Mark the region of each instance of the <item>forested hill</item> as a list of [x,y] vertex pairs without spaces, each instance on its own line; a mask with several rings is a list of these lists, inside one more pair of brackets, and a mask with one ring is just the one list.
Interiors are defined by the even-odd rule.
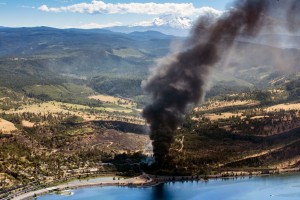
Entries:
[[24,62],[27,60],[35,60],[42,62],[43,66],[53,71],[78,73],[91,74],[95,72],[107,72],[113,70],[119,70],[123,71],[130,70],[129,68],[145,69],[152,63],[155,58],[161,57],[169,52],[170,43],[174,40],[174,36],[168,36],[158,32],[150,32],[138,33],[136,32],[129,34],[118,33],[100,29],[91,30],[71,29],[57,29],[45,27],[39,27],[35,28],[0,28],[0,57],[23,57]]
[[[172,45],[182,42],[184,38],[167,35],[155,31],[124,33],[119,33],[101,29],[84,30],[80,29],[58,29],[47,27],[21,28],[10,28],[0,27],[0,86],[21,90],[25,87],[37,85],[60,85],[67,82],[87,86],[98,92],[107,94],[133,98],[139,101],[142,97],[141,81],[147,77],[149,68],[155,64],[155,60],[168,54]],[[300,50],[270,46],[270,44],[260,41],[237,41],[227,58],[221,64],[220,69],[216,70],[213,76],[214,86],[207,96],[212,96],[224,93],[246,90],[256,87],[284,87],[287,80],[297,80],[298,66],[297,66]],[[283,62],[273,62],[271,57],[276,54]],[[264,36],[264,40],[271,38],[274,36]],[[287,71],[281,70],[289,67]]]
[[[12,88],[21,88],[37,84],[60,84],[64,82],[72,82],[78,84],[85,84],[100,92],[105,92],[111,94],[116,94],[127,97],[141,94],[140,84],[142,79],[146,78],[149,67],[154,64],[155,59],[160,58],[165,55],[170,51],[170,44],[175,40],[179,41],[183,38],[177,38],[153,31],[143,32],[135,32],[128,34],[112,32],[107,30],[97,29],[90,30],[72,29],[58,29],[46,27],[24,28],[8,28],[2,27],[0,30],[0,85]],[[128,84],[132,84],[133,90],[128,91]],[[123,90],[125,84],[127,89]]]

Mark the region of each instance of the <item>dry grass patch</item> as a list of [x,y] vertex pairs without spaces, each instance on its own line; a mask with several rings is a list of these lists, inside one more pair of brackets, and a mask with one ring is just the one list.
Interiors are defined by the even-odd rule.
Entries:
[[52,113],[63,113],[68,112],[63,108],[60,106],[64,104],[62,103],[53,101],[49,101],[49,102],[40,103],[28,105],[25,105],[21,107],[17,110],[11,110],[7,113],[22,113],[26,112],[38,114],[39,113],[43,114]]
[[231,117],[241,117],[242,115],[242,113],[235,113],[225,112],[227,113],[213,114],[206,114],[203,116],[211,120],[212,121],[216,121],[222,119],[227,119]]
[[[58,102],[54,101],[50,101],[48,102],[40,103],[22,106],[17,110],[11,110],[6,113],[22,113],[27,112],[39,114],[38,113],[44,114],[53,113],[53,114],[58,113],[66,113],[75,114],[77,113],[73,110],[87,109],[91,109],[90,107],[76,104]],[[97,108],[93,108],[93,109],[111,112],[131,113],[133,111],[132,110],[124,108],[116,109],[112,108],[96,107]]]
[[98,100],[103,102],[115,104],[121,106],[121,107],[132,108],[137,106],[137,104],[131,100],[107,95],[103,95],[99,94],[100,95],[93,95],[88,97],[89,99],[93,99]]
[[252,119],[259,119],[268,118],[270,116],[266,115],[264,116],[256,116],[249,118]]
[[[6,187],[8,188],[13,186],[16,185],[16,182],[13,177],[10,176],[5,173],[0,173],[0,181],[2,182],[2,186]],[[1,192],[1,187],[0,190]]]
[[195,108],[196,111],[207,111],[219,108],[230,107],[238,106],[242,106],[249,105],[247,106],[258,105],[259,103],[259,101],[250,100],[240,101],[242,100],[226,101],[216,101],[212,100],[214,101],[208,101],[206,104],[199,107]]
[[271,106],[265,109],[269,112],[272,111],[287,110],[300,110],[300,103],[293,103],[295,104],[291,103],[293,104],[280,104],[272,106]]
[[6,120],[2,119],[0,119],[0,132],[5,133],[9,133],[13,131],[17,130],[17,129],[14,124]]
[[22,126],[26,127],[31,128],[33,127],[35,123],[30,122],[25,120],[22,120]]
[[119,98],[111,96],[105,95],[93,95],[88,97],[89,99],[93,99],[105,102],[114,103],[118,103],[116,102],[120,99]]

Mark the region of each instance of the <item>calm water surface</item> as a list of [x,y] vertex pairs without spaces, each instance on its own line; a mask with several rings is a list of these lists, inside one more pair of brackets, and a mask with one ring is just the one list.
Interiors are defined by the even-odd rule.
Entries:
[[267,199],[276,200],[300,200],[300,174],[290,174],[288,175],[270,176],[260,177],[229,179],[224,180],[220,179],[216,180],[209,180],[208,182],[198,181],[166,183],[154,187],[144,188],[134,188],[111,186],[113,187],[95,187],[78,189],[73,191],[75,195],[69,196],[50,194],[39,197],[38,200],[136,200],[134,199],[141,200],[269,200]]

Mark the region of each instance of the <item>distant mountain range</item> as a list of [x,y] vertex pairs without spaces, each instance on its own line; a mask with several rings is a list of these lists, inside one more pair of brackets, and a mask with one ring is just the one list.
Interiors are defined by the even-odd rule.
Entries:
[[[83,82],[99,92],[128,97],[137,96],[141,94],[140,82],[146,78],[150,67],[155,65],[155,60],[168,54],[173,41],[183,40],[185,38],[168,35],[155,31],[122,33],[101,29],[58,29],[47,27],[19,28],[10,28],[0,27],[0,86],[16,88],[39,84],[49,84],[68,81]],[[300,54],[300,49],[283,47],[279,44],[280,40],[290,42],[285,44],[296,46],[300,46],[300,37],[283,35],[262,35],[255,40],[239,39],[221,62],[217,68],[214,83],[222,82],[223,87],[225,82],[234,87],[265,87],[277,85],[284,85],[288,80],[297,79]],[[174,30],[185,30],[191,22],[185,18],[181,18],[177,20],[182,22],[180,26],[173,21],[166,22],[168,29],[173,22]],[[165,22],[157,19],[153,23],[162,28]],[[125,87],[128,81],[133,86],[129,91]]]

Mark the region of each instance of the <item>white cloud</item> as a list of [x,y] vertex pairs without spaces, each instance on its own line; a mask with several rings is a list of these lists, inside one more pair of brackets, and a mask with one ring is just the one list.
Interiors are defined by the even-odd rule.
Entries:
[[70,26],[64,28],[73,28],[88,29],[103,28],[111,27],[115,26],[119,26],[124,25],[120,22],[114,22],[103,24],[101,24],[92,22],[90,23],[81,25],[74,27],[73,25],[72,27]]
[[114,4],[96,0],[92,0],[92,3],[84,3],[74,4],[69,6],[57,7],[48,7],[47,5],[43,5],[38,8],[40,11],[49,12],[73,12],[77,13],[100,14],[104,14],[102,13],[111,14],[142,14],[155,15],[170,14],[174,14],[184,16],[200,15],[207,10],[212,11],[216,13],[221,12],[212,8],[206,7],[201,8],[197,8],[191,3],[156,3],[152,2],[146,3],[118,3]]
[[38,9],[42,11],[49,12],[50,11],[47,5],[43,5],[38,8]]

